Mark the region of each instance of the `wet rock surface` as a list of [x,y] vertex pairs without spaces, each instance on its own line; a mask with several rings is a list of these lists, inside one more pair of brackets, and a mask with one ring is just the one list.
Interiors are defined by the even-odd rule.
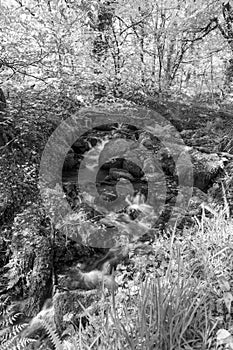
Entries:
[[[150,228],[157,229],[161,232],[165,229],[167,224],[175,223],[178,211],[184,217],[189,216],[188,205],[194,185],[205,194],[221,176],[226,160],[216,152],[208,153],[198,149],[199,145],[209,145],[205,142],[207,133],[205,124],[207,116],[202,116],[198,110],[199,119],[191,121],[189,126],[186,118],[181,118],[179,130],[173,126],[177,119],[177,115],[168,111],[163,112],[164,117],[154,111],[143,108],[130,108],[118,110],[113,108],[102,110],[83,111],[83,115],[92,119],[94,127],[84,134],[72,145],[73,155],[79,160],[71,169],[63,168],[63,185],[71,205],[75,210],[75,197],[87,202],[89,206],[101,211],[103,216],[108,215],[112,210],[114,213],[125,212],[130,205],[128,199],[134,197],[138,194],[142,195],[145,203],[154,209],[154,218]],[[218,123],[210,129],[215,132],[221,128],[224,123]],[[74,184],[73,195],[69,188],[70,184]],[[186,114],[185,107],[181,107],[181,113]],[[98,121],[105,124],[95,126]],[[203,123],[201,131],[197,128]],[[118,226],[113,222],[112,227]],[[92,214],[88,213],[89,219]]]

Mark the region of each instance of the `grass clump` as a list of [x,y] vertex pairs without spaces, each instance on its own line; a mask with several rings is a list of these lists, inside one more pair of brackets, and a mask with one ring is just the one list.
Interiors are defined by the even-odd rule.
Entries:
[[[71,340],[81,349],[114,349],[146,350],[155,349],[161,350],[192,349],[217,349],[218,331],[224,329],[231,335],[233,331],[231,303],[233,299],[232,293],[233,283],[233,242],[232,235],[233,223],[221,213],[212,219],[202,217],[197,223],[196,227],[183,233],[182,237],[173,237],[169,240],[157,240],[149,252],[142,256],[133,256],[134,263],[131,270],[122,270],[120,275],[117,279],[120,286],[117,293],[103,298],[98,315],[90,316],[88,326],[79,330],[79,335],[75,335]],[[157,260],[166,257],[165,262]]]

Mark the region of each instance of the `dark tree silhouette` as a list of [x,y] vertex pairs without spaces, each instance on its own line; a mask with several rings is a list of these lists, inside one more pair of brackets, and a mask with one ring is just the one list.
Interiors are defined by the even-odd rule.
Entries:
[[4,122],[5,111],[6,107],[6,101],[5,96],[2,89],[0,87],[0,147],[5,145],[5,144],[7,141],[2,123]]
[[2,89],[0,87],[0,112],[4,112],[4,111],[6,107],[6,101],[5,96]]

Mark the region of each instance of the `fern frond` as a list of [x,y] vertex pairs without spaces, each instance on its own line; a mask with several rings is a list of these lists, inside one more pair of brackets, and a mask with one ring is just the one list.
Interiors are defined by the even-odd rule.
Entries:
[[24,323],[22,324],[14,325],[11,329],[11,333],[13,336],[17,335],[28,326],[28,323]]
[[8,296],[4,301],[0,303],[0,316],[4,315],[6,312],[9,302],[10,297]]
[[16,340],[18,335],[16,335],[6,341],[5,343],[4,341],[4,344],[0,346],[0,350],[7,350],[11,349],[12,345],[14,345],[14,343]]
[[60,339],[55,329],[53,329],[53,328],[49,322],[44,319],[40,319],[40,321],[43,327],[47,333],[52,343],[55,347],[55,350],[63,350],[63,347]]
[[8,325],[13,325],[18,318],[23,314],[21,313],[14,313],[16,314],[8,315],[10,316],[4,318],[4,319],[0,321],[0,327],[2,328],[10,326]]
[[[0,350],[1,350],[5,349],[6,344],[8,344],[9,341],[11,345],[12,344],[13,340],[18,336],[20,332],[21,332],[29,325],[26,323],[23,324],[15,325],[12,327],[7,327],[7,328],[3,330],[3,334],[0,334],[1,338],[0,337],[0,341],[3,345],[3,348],[0,347]],[[8,346],[6,348],[9,348],[9,344]]]
[[26,346],[32,343],[36,342],[36,340],[34,339],[26,338],[22,338],[18,340],[16,345],[10,349],[7,350],[24,350]]
[[9,332],[9,328],[5,330],[7,331],[7,338],[9,339],[1,339],[0,341],[2,345],[0,345],[0,350],[24,350],[27,345],[36,341],[35,339],[25,338],[27,337],[20,338],[19,333],[29,324],[25,324],[21,325],[17,325],[17,327],[14,327],[14,332]]
[[0,331],[0,343],[4,343],[3,342],[5,338],[5,342],[8,338],[9,340],[9,336],[11,332],[10,331],[11,327],[6,327],[8,328],[5,328],[1,330]]

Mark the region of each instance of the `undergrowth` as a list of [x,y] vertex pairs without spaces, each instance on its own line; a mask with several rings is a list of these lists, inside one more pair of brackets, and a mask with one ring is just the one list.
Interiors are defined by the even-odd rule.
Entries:
[[[1,341],[0,349],[34,349],[32,339],[27,336],[34,325],[38,323],[50,340],[45,346],[43,339],[40,346],[37,341],[37,349],[60,349],[77,350],[96,349],[105,350],[109,349],[116,350],[120,349],[145,350],[156,349],[160,350],[195,349],[219,349],[218,345],[223,345],[227,349],[232,349],[233,320],[232,316],[233,284],[233,241],[232,234],[233,222],[223,211],[208,219],[203,215],[194,228],[185,230],[181,236],[174,235],[169,239],[159,238],[151,245],[144,243],[144,247],[132,253],[131,259],[132,263],[128,266],[120,266],[116,274],[116,279],[119,286],[117,291],[110,294],[104,293],[100,301],[96,301],[98,312],[92,312],[86,309],[81,316],[79,325],[73,325],[61,335],[57,335],[53,321],[53,306],[37,315],[28,325],[17,324],[17,315],[7,315],[3,302],[1,308],[2,312],[0,337]],[[89,320],[84,324],[80,321],[84,316]],[[70,315],[66,315],[67,321]],[[24,330],[29,328],[29,332]]]
[[[229,347],[233,327],[231,306],[233,285],[232,275],[233,269],[233,244],[232,233],[233,223],[220,212],[218,216],[208,219],[203,216],[201,220],[197,220],[197,227],[185,231],[181,237],[174,237],[170,240],[157,240],[147,256],[134,257],[133,273],[125,269],[117,279],[119,285],[118,292],[108,300],[108,309],[97,317],[90,317],[89,325],[85,328],[80,328],[76,335],[70,338],[70,342],[78,349],[130,349],[134,350],[143,349],[147,350],[152,349],[164,350],[181,349],[217,349],[217,345],[224,344]],[[169,255],[169,261],[158,263],[158,259]],[[222,335],[229,334],[228,338]]]

